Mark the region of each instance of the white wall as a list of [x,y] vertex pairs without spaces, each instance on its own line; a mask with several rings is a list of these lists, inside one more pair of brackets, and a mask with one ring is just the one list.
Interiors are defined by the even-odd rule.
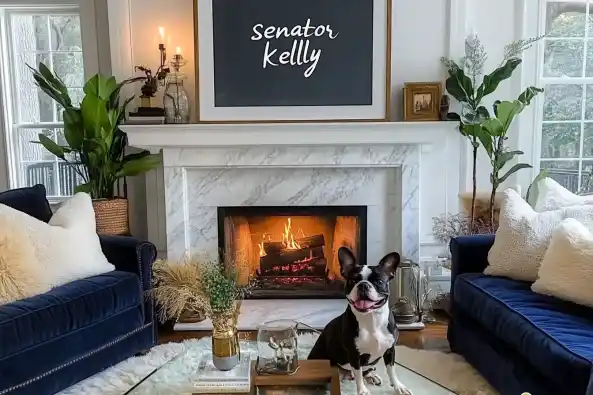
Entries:
[[[405,82],[430,81],[443,81],[446,74],[439,61],[442,56],[460,57],[463,52],[463,38],[473,29],[479,34],[489,54],[487,70],[497,66],[504,47],[522,33],[521,24],[514,20],[516,15],[522,17],[523,0],[480,1],[476,0],[393,0],[392,76],[393,108],[394,120],[402,120],[402,87]],[[144,64],[154,69],[158,61],[158,26],[164,26],[169,37],[169,54],[174,54],[175,47],[180,46],[188,63],[184,70],[188,76],[187,90],[190,98],[195,98],[193,0],[108,0],[110,9],[111,51],[115,74],[120,69],[130,74],[131,65]],[[443,249],[435,244],[431,235],[432,217],[448,212],[457,212],[459,208],[457,193],[471,189],[471,170],[460,151],[469,151],[469,146],[462,139],[450,139],[446,141],[438,141],[430,148],[423,150],[421,177],[421,241],[423,245],[421,255],[432,255]],[[520,90],[520,74],[518,80],[502,84],[497,92],[497,98],[505,99],[516,97]],[[160,229],[150,229],[156,225],[149,216],[157,210],[148,203],[148,234],[160,250],[164,249],[164,240],[159,240],[157,235],[165,233]],[[481,156],[478,170],[479,188],[486,191],[489,187],[487,161]],[[149,195],[163,191],[154,189],[155,174],[148,176]],[[122,61],[122,55],[129,51],[131,45],[131,58]],[[512,141],[517,141],[519,137],[512,137]]]

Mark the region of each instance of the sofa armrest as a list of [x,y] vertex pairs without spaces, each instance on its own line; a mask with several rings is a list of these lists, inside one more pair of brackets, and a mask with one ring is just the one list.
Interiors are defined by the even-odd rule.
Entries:
[[102,250],[108,261],[114,265],[116,270],[129,272],[137,274],[140,279],[143,291],[151,289],[152,275],[152,265],[156,258],[156,248],[152,243],[136,239],[132,237],[118,236],[111,236],[99,235]]
[[452,264],[451,283],[451,291],[453,291],[454,283],[457,276],[464,273],[480,273],[488,266],[488,253],[494,242],[494,235],[472,235],[470,236],[461,236],[451,239],[450,246]]

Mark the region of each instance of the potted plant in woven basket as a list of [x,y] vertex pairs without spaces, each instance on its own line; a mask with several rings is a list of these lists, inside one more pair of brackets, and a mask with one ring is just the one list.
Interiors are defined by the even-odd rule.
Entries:
[[118,196],[119,181],[129,176],[134,176],[155,168],[160,162],[159,157],[146,151],[126,155],[127,136],[119,127],[125,117],[127,105],[132,101],[133,97],[120,104],[120,91],[124,85],[143,78],[132,78],[119,83],[112,77],[108,77],[98,74],[90,78],[83,88],[85,95],[79,107],[74,106],[65,84],[41,62],[37,70],[29,66],[37,85],[63,108],[64,135],[67,145],[60,145],[53,140],[40,133],[38,142],[60,159],[70,164],[77,174],[81,183],[76,187],[75,192],[87,192],[92,198],[96,216],[97,232],[101,234],[129,234],[128,209],[127,198]]

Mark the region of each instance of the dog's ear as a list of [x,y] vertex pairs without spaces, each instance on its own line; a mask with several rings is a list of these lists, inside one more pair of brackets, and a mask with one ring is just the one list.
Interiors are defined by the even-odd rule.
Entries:
[[394,278],[396,270],[400,263],[400,255],[396,252],[392,252],[383,257],[379,263],[379,266],[384,273],[388,275],[390,279]]
[[346,278],[348,274],[356,264],[356,260],[354,255],[348,248],[344,247],[340,247],[338,251],[338,259],[340,264],[341,272],[342,277]]

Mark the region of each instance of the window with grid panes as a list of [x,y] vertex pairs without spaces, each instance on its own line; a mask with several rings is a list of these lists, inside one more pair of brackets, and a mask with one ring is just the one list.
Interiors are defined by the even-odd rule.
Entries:
[[593,191],[593,2],[585,0],[577,1],[549,1],[545,2],[545,16],[544,20],[546,36],[540,43],[543,47],[539,79],[539,85],[545,89],[543,109],[541,119],[541,137],[540,168],[548,169],[549,175],[567,188],[574,192],[589,193]]
[[10,85],[11,127],[8,143],[9,150],[12,155],[10,169],[12,187],[32,186],[39,183],[46,185],[48,198],[57,198],[72,195],[80,180],[72,166],[58,159],[39,144],[33,143],[41,133],[53,139],[60,145],[66,145],[63,134],[61,110],[54,101],[36,87],[28,66],[36,67],[41,62],[47,65],[67,86],[74,105],[78,105],[83,97],[84,74],[80,18],[76,9],[68,8],[45,8],[37,10],[29,8],[21,10],[6,10],[3,14],[7,34],[5,40]]

